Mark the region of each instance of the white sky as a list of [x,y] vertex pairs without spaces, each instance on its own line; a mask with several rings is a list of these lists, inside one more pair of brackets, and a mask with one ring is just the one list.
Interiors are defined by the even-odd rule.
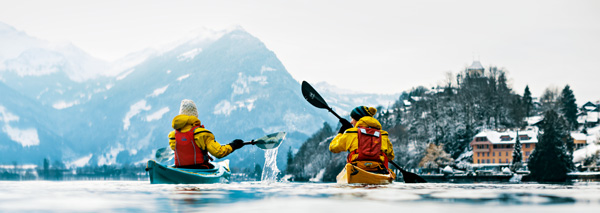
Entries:
[[138,50],[170,42],[193,30],[205,27],[217,30],[239,25],[264,42],[274,52],[297,81],[305,80],[312,82],[326,81],[333,85],[358,91],[385,93],[396,93],[421,85],[432,86],[444,80],[446,71],[456,73],[470,64],[474,58],[479,58],[484,66],[495,65],[507,69],[514,91],[521,94],[528,83],[533,94],[539,96],[548,85],[563,88],[566,83],[572,87],[580,105],[587,101],[600,99],[600,1],[425,1],[400,1],[252,0],[229,1],[175,0],[162,1],[148,0],[100,0],[96,1],[38,0],[0,0],[0,21],[10,25],[35,37],[51,41],[70,41],[96,57],[111,61]]

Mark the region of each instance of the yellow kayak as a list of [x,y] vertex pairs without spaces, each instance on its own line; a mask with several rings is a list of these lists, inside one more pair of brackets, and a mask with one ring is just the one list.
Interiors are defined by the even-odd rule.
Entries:
[[388,184],[392,183],[396,176],[392,171],[390,174],[378,174],[369,172],[364,170],[349,163],[348,163],[342,171],[337,175],[336,180],[337,178],[337,183],[344,184],[360,183],[361,184]]

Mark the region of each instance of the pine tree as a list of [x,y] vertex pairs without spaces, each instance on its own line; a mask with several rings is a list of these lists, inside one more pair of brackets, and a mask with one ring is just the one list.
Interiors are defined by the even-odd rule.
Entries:
[[525,107],[526,113],[526,117],[530,117],[532,115],[533,107],[533,101],[532,99],[530,90],[528,86],[526,86],[523,97],[523,103]]
[[561,105],[560,110],[563,115],[567,121],[570,127],[569,129],[572,130],[577,129],[577,106],[575,97],[572,90],[571,90],[569,85],[566,85],[564,89],[562,91],[559,101]]
[[[287,164],[285,165],[288,165],[292,164],[293,162],[293,157],[292,148],[291,145],[287,153]],[[290,173],[289,169],[290,167],[288,166],[286,169],[286,173]]]
[[574,168],[571,152],[567,149],[567,143],[573,143],[566,125],[566,121],[553,110],[549,110],[544,114],[544,119],[541,123],[540,130],[539,141],[535,149],[531,155],[528,163],[532,179],[544,182],[548,181],[555,182],[561,182],[566,180],[568,172]]
[[513,158],[512,160],[511,171],[516,172],[522,165],[522,144],[521,146],[519,135],[517,130],[516,139],[516,141],[514,146],[513,155],[512,153]]

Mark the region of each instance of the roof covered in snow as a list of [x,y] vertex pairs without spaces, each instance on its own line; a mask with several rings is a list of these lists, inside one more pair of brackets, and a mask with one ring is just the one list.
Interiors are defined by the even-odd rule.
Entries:
[[468,67],[469,70],[483,70],[484,68],[479,61],[473,61],[473,64],[472,62],[471,66]]
[[571,133],[571,137],[575,140],[581,140],[586,141],[587,139],[587,135],[582,133]]
[[[475,138],[480,137],[486,137],[488,141],[494,144],[514,144],[516,141],[516,136],[517,132],[512,130],[501,131],[489,130],[484,130],[476,135]],[[538,132],[536,128],[531,127],[526,130],[520,130],[518,133],[520,137],[520,143],[537,143],[538,141],[537,136]]]

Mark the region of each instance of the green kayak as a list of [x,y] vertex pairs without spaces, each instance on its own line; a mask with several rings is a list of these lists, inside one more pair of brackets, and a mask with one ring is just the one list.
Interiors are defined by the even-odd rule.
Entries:
[[214,165],[214,169],[195,169],[177,168],[160,164],[153,160],[148,160],[146,171],[149,173],[151,184],[198,184],[221,183],[228,183],[231,175],[231,172],[229,168],[229,160],[218,162],[210,162]]

